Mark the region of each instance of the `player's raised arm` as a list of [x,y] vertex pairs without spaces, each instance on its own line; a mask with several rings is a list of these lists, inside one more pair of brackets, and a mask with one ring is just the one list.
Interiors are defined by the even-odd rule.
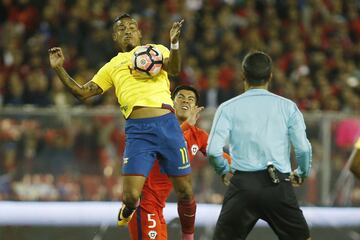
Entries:
[[60,79],[75,97],[81,100],[84,100],[92,96],[98,95],[102,93],[102,89],[95,83],[91,81],[83,85],[78,84],[74,79],[69,76],[69,75],[63,67],[64,61],[64,56],[61,49],[62,48],[56,47],[49,49],[49,58],[51,67],[53,68]]
[[179,50],[179,39],[182,25],[184,21],[185,20],[180,20],[182,21],[176,22],[174,23],[170,31],[170,39],[171,41],[170,54],[169,58],[165,59],[164,60],[164,68],[167,72],[170,75],[175,76],[179,74],[181,69],[181,60]]

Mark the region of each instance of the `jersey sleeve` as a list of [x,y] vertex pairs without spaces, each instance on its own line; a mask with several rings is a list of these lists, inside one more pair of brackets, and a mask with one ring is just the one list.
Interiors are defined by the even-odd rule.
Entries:
[[107,63],[95,74],[91,81],[97,84],[103,91],[103,93],[105,92],[113,86],[113,82],[111,77],[110,74],[110,65],[111,64]]
[[223,156],[223,148],[230,133],[231,121],[226,110],[224,112],[224,106],[223,104],[218,107],[216,111],[209,136],[207,150],[207,154],[210,163],[214,169],[217,174],[221,176],[231,171],[230,166],[227,160]]
[[163,45],[159,44],[160,45],[156,45],[156,48],[158,48],[162,54],[163,55],[163,59],[169,58],[170,54],[170,52],[168,48]]
[[[200,136],[201,146],[200,150],[206,157],[206,150],[208,138],[208,133],[204,131],[201,131]],[[230,165],[231,165],[231,159],[230,155],[225,152],[223,153],[223,157],[227,160]]]
[[298,166],[297,171],[301,177],[307,177],[310,172],[312,161],[312,150],[311,145],[307,138],[306,133],[306,128],[303,116],[302,114],[295,104],[292,106],[293,112],[290,117],[288,122],[288,126],[289,138],[294,148],[295,156]]
[[208,138],[208,133],[202,130],[199,132],[200,138],[199,137],[200,141],[200,149],[199,149],[205,156],[207,155],[206,151]]

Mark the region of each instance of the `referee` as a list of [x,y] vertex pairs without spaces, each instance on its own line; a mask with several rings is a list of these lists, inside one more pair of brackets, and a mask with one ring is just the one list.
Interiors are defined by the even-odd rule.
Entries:
[[[229,185],[217,223],[213,240],[244,240],[259,219],[265,220],[281,240],[305,240],[310,239],[309,229],[302,212],[299,207],[292,187],[300,185],[309,174],[312,159],[311,146],[306,136],[304,118],[294,102],[274,94],[268,91],[268,86],[272,76],[272,60],[268,55],[262,52],[256,51],[245,56],[242,65],[246,92],[221,104],[216,112],[208,142],[207,152],[211,163],[217,173],[222,176],[224,183]],[[230,167],[223,157],[223,148],[228,140],[232,159],[231,169],[235,173],[230,180]],[[297,170],[291,171],[290,154],[291,143],[293,145],[298,166]]]

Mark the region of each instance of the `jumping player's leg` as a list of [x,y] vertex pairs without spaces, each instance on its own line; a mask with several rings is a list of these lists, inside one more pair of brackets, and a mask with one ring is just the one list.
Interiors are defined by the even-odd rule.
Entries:
[[156,154],[150,151],[143,153],[133,154],[129,154],[127,150],[129,149],[127,145],[125,152],[125,156],[122,170],[123,174],[123,200],[122,198],[123,205],[119,211],[118,220],[118,225],[121,226],[128,224],[134,212],[138,206],[141,193],[147,176],[151,169],[153,165],[155,160]]
[[129,228],[130,236],[131,240],[149,240],[153,239],[160,240],[167,240],[167,227],[164,218],[162,214],[162,208],[155,208],[150,211],[142,207],[138,207],[133,217],[130,221],[128,226]]
[[184,175],[186,176],[172,177],[171,178],[178,201],[178,213],[181,225],[182,231],[182,240],[189,239],[194,239],[194,233],[195,229],[194,227],[195,221],[196,207],[196,203],[194,199],[192,188],[192,180],[191,175]]
[[163,131],[165,139],[163,148],[160,149],[159,154],[162,157],[158,160],[160,164],[172,181],[178,201],[178,211],[182,229],[182,239],[194,239],[194,226],[196,209],[196,205],[193,194],[192,185],[191,169],[185,141],[183,135],[177,120],[173,115],[173,119],[164,124]]
[[176,193],[177,199],[182,200],[193,200],[192,178],[190,174],[189,175],[181,176],[171,176],[169,177],[173,184],[175,193]]
[[119,213],[119,218],[118,225],[126,225],[130,220],[133,213],[138,205],[139,198],[143,188],[144,183],[152,167],[157,156],[158,149],[162,142],[162,137],[160,132],[159,134],[159,126],[161,126],[161,120],[165,117],[161,116],[161,117],[138,119],[127,119],[125,127],[126,139],[123,166],[122,164],[123,186],[123,205]]
[[118,225],[126,225],[129,221],[131,219],[132,215],[138,206],[139,205],[139,201],[142,189],[146,179],[144,176],[123,176],[123,197],[122,201],[123,205],[119,213],[118,220]]

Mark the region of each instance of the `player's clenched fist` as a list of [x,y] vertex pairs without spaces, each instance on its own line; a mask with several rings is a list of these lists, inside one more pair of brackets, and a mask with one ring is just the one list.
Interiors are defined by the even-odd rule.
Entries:
[[62,67],[64,63],[64,56],[60,47],[55,47],[48,50],[49,54],[49,58],[51,67],[53,68]]

